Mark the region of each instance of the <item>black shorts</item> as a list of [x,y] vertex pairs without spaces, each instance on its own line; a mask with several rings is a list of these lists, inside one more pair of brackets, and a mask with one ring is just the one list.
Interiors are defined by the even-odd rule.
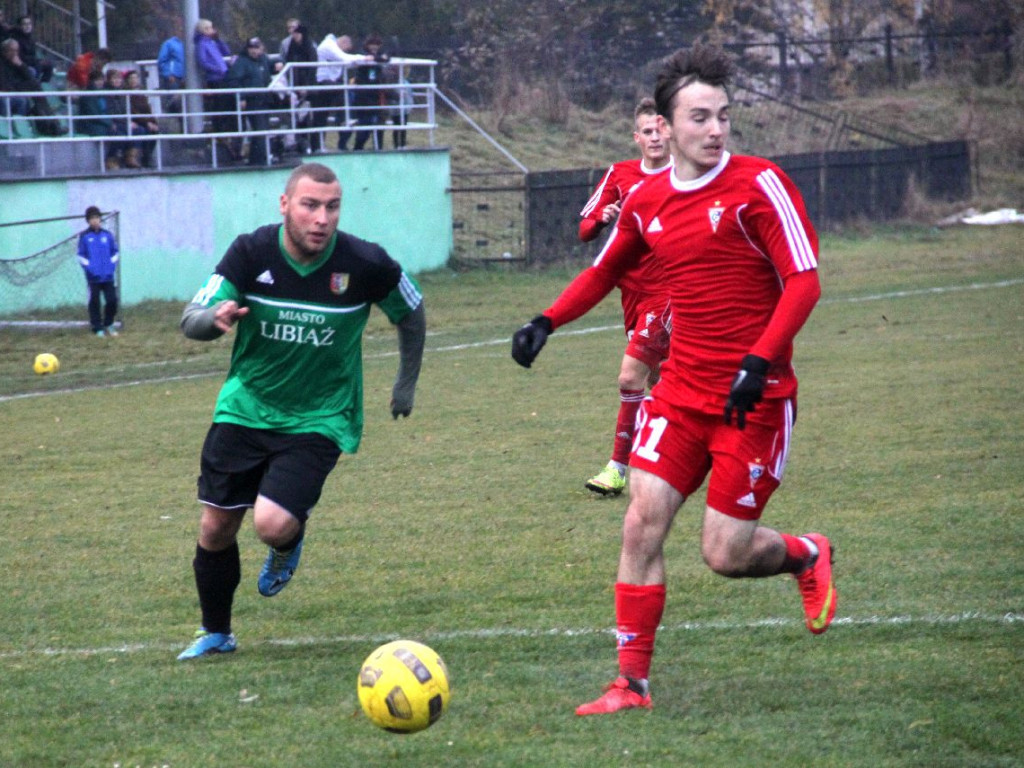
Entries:
[[220,508],[244,510],[253,506],[259,494],[270,499],[304,522],[319,499],[325,480],[338,461],[341,451],[336,444],[324,436],[315,433],[291,434],[255,429],[230,423],[213,423],[208,431],[201,454],[201,472],[198,479],[198,498],[200,502]]

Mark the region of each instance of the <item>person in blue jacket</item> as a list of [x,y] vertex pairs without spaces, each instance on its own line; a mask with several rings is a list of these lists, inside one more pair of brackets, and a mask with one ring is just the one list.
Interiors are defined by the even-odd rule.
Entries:
[[[115,278],[119,254],[119,249],[114,235],[102,227],[102,218],[100,208],[90,205],[84,214],[89,226],[79,237],[78,250],[78,260],[84,271],[89,291],[88,311],[93,334],[99,337],[119,335],[113,324],[119,305]],[[101,318],[101,296],[103,302],[102,323]]]

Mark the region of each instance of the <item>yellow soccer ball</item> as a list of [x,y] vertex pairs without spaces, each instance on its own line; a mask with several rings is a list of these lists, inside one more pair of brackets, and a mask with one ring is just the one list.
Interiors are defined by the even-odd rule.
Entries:
[[424,644],[407,640],[398,640],[378,647],[364,661],[358,676],[358,695],[363,711],[373,723],[387,731],[398,733],[412,733],[428,728],[444,714],[448,707],[450,695],[447,669],[440,656]]
[[36,374],[45,375],[57,373],[60,367],[60,363],[57,357],[51,353],[41,353],[36,356],[33,365],[33,369]]

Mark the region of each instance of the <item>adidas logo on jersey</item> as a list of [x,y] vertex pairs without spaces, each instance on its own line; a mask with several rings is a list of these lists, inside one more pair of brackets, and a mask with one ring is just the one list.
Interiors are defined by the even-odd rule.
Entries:
[[655,233],[663,231],[663,228],[658,217],[656,216],[649,225],[647,229],[647,233]]
[[256,278],[256,282],[261,284],[272,285],[274,284],[274,280],[270,271],[271,270],[266,270]]
[[756,499],[753,493],[751,492],[742,497],[743,498],[738,499],[736,503],[742,506],[753,508],[757,505]]

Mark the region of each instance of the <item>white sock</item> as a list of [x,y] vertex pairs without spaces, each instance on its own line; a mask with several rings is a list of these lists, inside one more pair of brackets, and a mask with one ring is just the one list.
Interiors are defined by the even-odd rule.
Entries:
[[802,536],[798,538],[805,543],[810,551],[811,557],[807,567],[809,568],[815,564],[819,554],[819,550],[816,544],[812,540],[805,536]]

